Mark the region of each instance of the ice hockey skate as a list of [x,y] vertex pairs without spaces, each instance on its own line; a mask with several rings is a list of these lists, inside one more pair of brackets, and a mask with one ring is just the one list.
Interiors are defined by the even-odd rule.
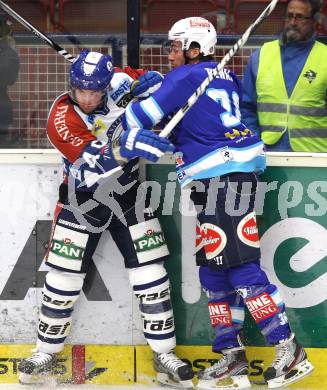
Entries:
[[236,389],[241,390],[250,389],[251,385],[248,376],[248,362],[245,355],[245,351],[243,347],[238,347],[234,348],[230,348],[222,351],[223,355],[214,365],[198,373],[199,381],[197,387],[199,389]]
[[192,378],[194,377],[194,373],[190,365],[184,362],[177,357],[172,351],[168,353],[154,353],[154,368],[157,373],[157,380],[159,383],[173,387],[187,389],[193,388]]
[[53,367],[56,361],[56,358],[54,354],[49,354],[41,352],[34,352],[31,357],[22,360],[18,366],[19,376],[19,382],[22,384],[43,384],[46,375],[51,373]]
[[276,356],[270,367],[264,372],[264,377],[268,384],[268,388],[279,388],[298,381],[312,372],[314,368],[312,364],[308,361],[306,353],[302,347],[297,342],[293,333],[290,338],[281,343],[276,346]]

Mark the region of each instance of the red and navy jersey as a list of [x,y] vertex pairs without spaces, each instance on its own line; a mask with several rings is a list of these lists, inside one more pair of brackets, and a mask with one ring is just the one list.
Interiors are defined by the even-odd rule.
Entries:
[[[121,121],[124,110],[120,103],[128,93],[133,79],[124,73],[116,73],[113,78],[110,89],[106,95],[102,105],[97,110],[90,114],[84,113],[70,97],[68,92],[64,93],[57,98],[50,109],[47,125],[47,134],[51,143],[62,155],[65,166],[65,178],[74,178],[75,186],[81,191],[93,191],[98,184],[100,179],[116,174],[124,177],[123,181],[128,181],[128,173],[131,169],[130,164],[123,170],[118,164],[112,155],[111,144],[115,138],[119,136],[122,129]],[[136,165],[137,161],[131,164]],[[133,172],[138,168],[134,167]]]

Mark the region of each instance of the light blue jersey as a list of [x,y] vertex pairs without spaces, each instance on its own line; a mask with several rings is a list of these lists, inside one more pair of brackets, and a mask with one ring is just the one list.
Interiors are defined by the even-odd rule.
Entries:
[[[265,168],[265,156],[263,142],[255,135],[241,122],[239,106],[241,95],[240,82],[235,75],[225,68],[220,72],[219,77],[212,81],[204,93],[187,113],[175,128],[170,138],[172,142],[176,147],[176,167],[180,184],[184,186],[193,180],[216,177],[235,172],[262,172]],[[129,105],[126,110],[126,128],[152,128],[157,124],[168,119],[168,115],[175,113],[183,106],[201,83],[216,66],[215,62],[201,62],[194,65],[185,65],[174,69],[166,75],[161,87],[148,99]]]

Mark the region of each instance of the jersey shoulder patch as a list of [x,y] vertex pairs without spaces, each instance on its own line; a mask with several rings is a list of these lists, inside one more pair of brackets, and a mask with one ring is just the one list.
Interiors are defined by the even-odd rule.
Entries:
[[89,130],[81,118],[76,112],[72,103],[69,99],[68,93],[66,93],[57,98],[51,108],[48,119],[47,126],[47,134],[50,141],[57,150],[66,158],[71,162],[75,161],[79,156],[81,152],[90,141],[96,139]]

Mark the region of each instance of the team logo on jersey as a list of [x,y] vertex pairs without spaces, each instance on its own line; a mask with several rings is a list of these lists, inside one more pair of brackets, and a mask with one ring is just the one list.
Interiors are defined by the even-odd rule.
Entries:
[[232,325],[232,317],[230,308],[228,303],[224,302],[209,302],[208,304],[210,320],[212,326],[214,327],[218,325],[223,325],[229,327],[233,326]]
[[201,225],[198,224],[196,228],[196,251],[201,250],[199,249],[204,248],[207,260],[213,259],[225,248],[227,241],[226,235],[222,229],[217,226],[210,223],[205,223]]
[[306,71],[303,76],[303,77],[307,78],[310,84],[311,84],[313,80],[314,81],[317,76],[317,73],[314,71],[310,69],[311,70]]
[[237,233],[239,238],[244,244],[257,248],[261,247],[260,246],[258,231],[255,212],[251,212],[242,219],[239,223],[237,229]]
[[258,296],[245,299],[245,302],[254,320],[258,323],[269,317],[273,316],[277,313],[279,313],[279,309],[273,299],[268,293],[264,292]]
[[106,127],[102,120],[100,118],[96,118],[94,121],[91,132],[92,132],[93,135],[97,136],[104,133],[106,131]]

